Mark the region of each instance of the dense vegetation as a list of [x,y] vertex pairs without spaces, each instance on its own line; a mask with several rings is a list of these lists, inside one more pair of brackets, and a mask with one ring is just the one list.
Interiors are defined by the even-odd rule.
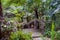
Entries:
[[34,28],[36,30],[40,31],[43,36],[43,37],[47,37],[46,36],[50,38],[52,39],[50,40],[60,40],[59,36],[60,38],[60,33],[59,35],[60,31],[60,0],[36,0],[38,1],[34,0],[1,0],[0,3],[0,35],[1,33],[0,39],[2,40],[6,39],[7,40],[32,40],[31,34],[27,33],[26,35],[22,30],[23,29],[27,28],[26,29],[30,28]]

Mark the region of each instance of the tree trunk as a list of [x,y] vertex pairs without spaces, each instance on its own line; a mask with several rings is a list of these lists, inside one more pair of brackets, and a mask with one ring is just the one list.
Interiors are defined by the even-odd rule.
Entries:
[[0,17],[3,17],[2,9],[1,0],[0,3]]
[[[34,10],[35,11],[35,15],[36,19],[37,19],[39,18],[38,15],[38,8],[36,6]],[[34,24],[34,28],[40,29],[39,28],[39,23],[36,21],[38,20],[36,20],[35,20]]]
[[[2,9],[1,0],[0,1],[0,34],[3,34],[1,32],[1,28],[3,27],[1,27],[3,16]],[[0,40],[2,36],[3,35],[0,35]]]
[[34,10],[35,12],[35,16],[38,20],[38,8],[36,6]]

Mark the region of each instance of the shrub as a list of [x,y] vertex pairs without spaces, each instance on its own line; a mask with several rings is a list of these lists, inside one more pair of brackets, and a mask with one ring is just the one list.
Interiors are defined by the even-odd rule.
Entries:
[[51,37],[50,33],[51,31],[51,23],[46,23],[45,29],[44,36]]
[[56,40],[60,40],[60,32],[56,32],[55,39]]
[[21,31],[17,31],[17,32],[14,33],[14,32],[11,33],[10,38],[9,40],[32,40],[31,34],[27,33],[26,34]]
[[54,32],[55,26],[54,20],[53,22],[52,20],[52,24],[51,33],[51,40],[54,40],[55,34],[55,30]]

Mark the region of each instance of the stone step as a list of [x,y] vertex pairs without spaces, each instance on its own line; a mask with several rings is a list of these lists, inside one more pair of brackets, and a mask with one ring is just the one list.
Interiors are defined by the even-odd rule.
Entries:
[[33,40],[42,40],[42,38],[33,38]]
[[33,38],[33,40],[52,40],[49,38],[43,37],[45,38],[40,37],[38,38]]

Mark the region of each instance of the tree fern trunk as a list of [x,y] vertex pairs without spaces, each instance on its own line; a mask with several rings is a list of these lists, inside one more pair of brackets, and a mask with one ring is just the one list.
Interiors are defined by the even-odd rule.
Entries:
[[38,8],[36,6],[34,10],[35,12],[35,16],[38,20]]
[[[35,15],[36,19],[37,19],[39,18],[38,15],[38,8],[36,6],[34,10],[35,11]],[[35,20],[34,24],[34,28],[38,28],[37,29],[39,28],[39,23],[36,21],[38,20],[36,20]]]

